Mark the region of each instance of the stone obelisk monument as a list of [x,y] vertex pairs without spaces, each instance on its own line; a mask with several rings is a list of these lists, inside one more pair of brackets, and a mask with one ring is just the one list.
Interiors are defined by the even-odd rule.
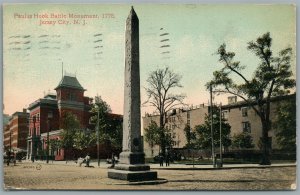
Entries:
[[140,98],[140,88],[139,53],[139,20],[132,6],[129,16],[126,21],[125,48],[125,72],[124,95],[123,137],[122,152],[120,155],[120,160],[113,170],[109,170],[108,173],[109,178],[133,181],[138,181],[153,180],[157,179],[157,172],[154,171],[150,171],[150,166],[145,164],[145,157],[141,135],[141,111],[140,107],[141,103]]

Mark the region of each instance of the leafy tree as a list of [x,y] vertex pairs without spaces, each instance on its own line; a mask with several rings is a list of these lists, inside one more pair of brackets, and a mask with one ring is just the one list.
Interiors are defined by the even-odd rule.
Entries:
[[122,150],[122,141],[123,131],[122,120],[118,117],[115,118],[113,117],[109,119],[108,133],[107,131],[107,133],[109,137],[109,143],[116,149],[120,151]]
[[[211,118],[210,116],[206,114],[205,116],[205,120],[204,124],[199,125],[195,126],[195,137],[196,135],[195,141],[195,145],[197,148],[204,149],[211,148],[212,144],[211,133]],[[213,116],[214,114],[213,123],[213,134],[214,146],[219,146],[220,142],[220,111],[217,107],[213,107]],[[227,147],[231,146],[231,140],[229,136],[231,131],[231,127],[222,117],[221,121],[222,133],[222,146]]]
[[80,129],[80,124],[77,118],[73,113],[69,112],[64,112],[62,117],[61,126],[61,127],[63,130],[61,133],[61,138],[62,136],[61,143],[62,148],[64,148],[66,153],[65,154],[65,159],[67,160],[68,158],[66,154],[67,153],[66,151],[73,149],[75,136],[77,130]]
[[[164,144],[165,148],[172,148],[175,143],[174,141],[174,137],[170,129],[168,128],[163,129],[158,126],[155,121],[151,121],[150,125],[146,128],[144,130],[145,134],[144,134],[146,142],[148,142],[149,145],[152,150],[152,157],[153,155],[153,147],[156,145],[160,146]],[[164,139],[161,139],[161,135],[164,134]],[[163,142],[165,143],[162,143]]]
[[189,148],[194,148],[195,145],[194,144],[196,137],[195,132],[193,132],[191,127],[187,124],[184,129],[185,135],[187,142],[186,146],[184,147]]
[[89,130],[88,129],[86,130],[77,129],[74,136],[74,148],[75,148],[81,151],[85,149],[95,145],[96,143],[96,136],[94,132],[92,132]]
[[49,142],[49,147],[51,150],[51,155],[53,156],[54,155],[54,151],[55,151],[62,148],[62,142],[60,140],[54,139],[50,139]]
[[232,145],[237,148],[242,149],[252,148],[254,147],[253,140],[252,136],[247,132],[242,132],[244,133],[237,134],[233,136],[233,143]]
[[296,100],[293,98],[292,100],[284,102],[282,102],[279,106],[277,110],[277,116],[276,120],[274,124],[276,137],[278,145],[279,145],[282,150],[291,151],[296,151]]
[[[122,149],[122,120],[120,120],[120,117],[113,115],[110,106],[100,97],[102,96],[96,96],[95,98],[95,102],[92,106],[91,111],[91,116],[90,121],[94,126],[96,134],[96,141],[97,143],[97,138],[99,143],[106,143],[111,144],[118,149]],[[97,128],[99,128],[99,132],[98,131]],[[97,137],[98,132],[99,133],[99,134]]]
[[[270,106],[271,98],[278,95],[288,94],[295,85],[295,80],[291,78],[293,72],[290,70],[291,62],[292,49],[288,48],[281,50],[277,56],[273,56],[273,53],[271,49],[272,39],[269,32],[260,37],[258,37],[256,41],[249,42],[247,48],[259,58],[260,62],[252,77],[253,78],[247,78],[242,72],[245,66],[241,65],[239,61],[234,60],[235,53],[231,52],[227,52],[225,43],[220,46],[217,53],[220,56],[219,61],[225,65],[221,70],[213,72],[214,77],[212,81],[207,84],[208,89],[211,85],[217,94],[223,94],[225,93],[237,96],[245,101],[256,113],[260,118],[262,126],[262,158],[260,164],[271,164],[269,156],[269,149],[268,147],[269,143],[268,132],[271,126],[270,115]],[[234,76],[237,76],[241,82],[237,80],[233,80]]]
[[166,120],[166,114],[170,111],[175,107],[182,104],[185,97],[184,95],[174,94],[171,93],[171,89],[180,88],[183,86],[180,84],[181,76],[173,72],[168,67],[164,69],[158,69],[150,73],[150,74],[147,80],[148,86],[149,87],[145,88],[148,100],[143,103],[154,107],[159,113],[160,118],[159,119],[159,128],[161,129],[160,140],[161,138],[160,145],[161,151],[164,156],[165,154],[166,144],[167,144],[166,140],[169,140],[170,136],[167,139],[167,128],[165,128]]
[[151,149],[152,155],[153,157],[153,149],[155,145],[159,145],[160,141],[160,136],[161,132],[159,131],[161,131],[157,124],[155,123],[157,122],[151,121],[150,125],[146,128],[144,130],[145,141],[148,143]]

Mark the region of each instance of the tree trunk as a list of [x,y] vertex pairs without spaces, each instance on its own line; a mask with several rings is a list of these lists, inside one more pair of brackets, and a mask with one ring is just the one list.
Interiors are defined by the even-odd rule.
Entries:
[[261,140],[262,146],[261,150],[262,150],[260,165],[270,165],[271,163],[270,159],[269,146],[269,139],[268,135],[269,127],[268,121],[264,120],[261,120],[262,124],[262,136]]
[[160,121],[161,137],[161,152],[164,157],[165,157],[165,150],[166,148],[165,143],[165,139],[164,124],[164,116],[162,112],[160,115]]

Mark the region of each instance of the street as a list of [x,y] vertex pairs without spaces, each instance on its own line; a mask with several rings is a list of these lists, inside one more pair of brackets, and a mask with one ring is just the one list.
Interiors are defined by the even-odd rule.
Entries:
[[100,168],[97,167],[93,168],[84,167],[84,165],[80,167],[73,162],[70,161],[67,165],[62,163],[53,163],[46,164],[43,162],[24,162],[20,163],[15,166],[4,166],[4,183],[5,189],[45,189],[78,190],[156,190],[288,190],[295,189],[296,175],[296,166],[280,167],[272,167],[264,168],[256,167],[238,168],[215,170],[208,169],[198,170],[173,170],[161,169],[156,165],[150,166],[158,172],[158,178],[168,179],[168,183],[149,185],[129,185],[124,181],[115,180],[107,178],[108,164],[101,164]]

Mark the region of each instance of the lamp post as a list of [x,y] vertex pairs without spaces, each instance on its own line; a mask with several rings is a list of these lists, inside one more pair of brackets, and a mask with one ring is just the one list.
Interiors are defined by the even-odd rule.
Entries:
[[34,162],[35,158],[35,153],[36,139],[36,131],[35,126],[36,118],[34,115],[32,119],[33,123],[33,127],[32,142],[32,146],[31,157],[31,161]]
[[222,152],[222,103],[220,103],[220,167],[224,166],[223,165]]
[[214,168],[216,164],[215,161],[215,156],[214,145],[213,130],[213,111],[212,96],[212,87],[210,84],[210,109],[211,125],[211,134],[212,150],[212,156],[213,166]]
[[11,153],[12,143],[12,139],[11,134],[12,134],[10,129],[10,143],[8,155],[7,165],[9,165],[11,158]]
[[53,116],[53,114],[54,113],[50,112],[48,114],[47,122],[48,126],[47,137],[47,161],[45,162],[49,163],[49,142],[50,144],[49,139],[49,133],[51,129],[50,121]]
[[99,126],[99,108],[100,110],[99,106],[97,106],[98,110],[97,108],[97,124],[96,126],[97,130],[96,128],[97,132],[97,153],[98,167],[100,166],[100,153],[99,155],[100,150],[100,146],[99,141],[100,137]]

